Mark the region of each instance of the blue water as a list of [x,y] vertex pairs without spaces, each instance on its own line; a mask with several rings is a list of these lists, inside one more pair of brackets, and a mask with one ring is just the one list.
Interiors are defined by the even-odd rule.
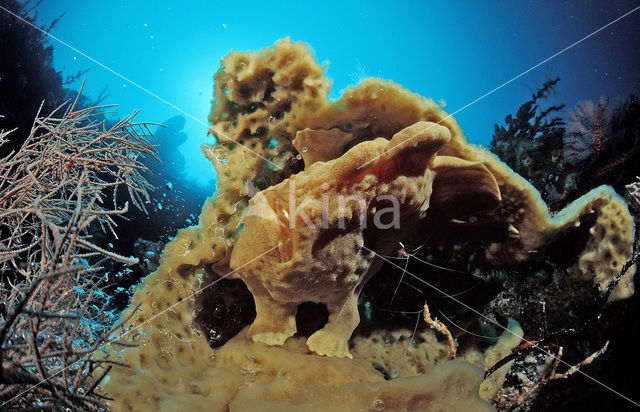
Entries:
[[[37,7],[39,24],[45,28],[62,13],[67,12],[50,33],[68,45],[52,40],[56,68],[66,75],[87,69],[85,93],[94,99],[106,85],[109,98],[104,103],[118,104],[123,115],[142,108],[139,120],[161,122],[179,114],[187,118],[183,130],[189,138],[177,148],[187,159],[184,173],[204,186],[216,178],[213,168],[199,152],[199,145],[208,141],[206,120],[212,95],[212,76],[219,67],[219,60],[233,48],[241,51],[262,49],[287,36],[310,43],[318,60],[329,65],[328,74],[334,83],[332,98],[338,97],[342,89],[364,77],[375,76],[393,80],[413,91],[446,103],[449,113],[465,108],[456,115],[471,142],[488,145],[495,123],[502,123],[506,114],[514,112],[549,75],[561,76],[557,96],[548,103],[566,103],[569,109],[580,99],[596,99],[603,95],[614,96],[640,92],[640,9],[538,66],[533,67],[638,6],[639,1],[552,1],[364,2],[327,1],[323,2],[108,1],[77,1],[45,0]],[[486,97],[482,96],[521,74],[518,78]]]

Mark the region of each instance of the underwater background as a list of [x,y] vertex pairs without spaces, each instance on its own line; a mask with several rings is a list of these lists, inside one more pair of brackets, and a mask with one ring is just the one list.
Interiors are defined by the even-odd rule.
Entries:
[[[199,146],[206,141],[206,120],[212,97],[212,76],[219,66],[219,59],[233,49],[241,51],[262,49],[285,37],[309,43],[315,51],[317,60],[328,67],[328,75],[334,83],[330,97],[339,98],[340,91],[366,77],[390,79],[417,93],[445,103],[447,112],[453,113],[517,76],[521,76],[499,90],[455,114],[470,141],[488,146],[494,125],[515,111],[548,76],[559,76],[561,80],[549,104],[561,102],[571,108],[580,100],[596,100],[603,96],[625,95],[640,88],[640,50],[634,46],[640,42],[637,16],[631,15],[532,70],[537,65],[637,6],[635,1],[584,1],[446,2],[297,2],[243,2],[241,6],[230,2],[196,1],[184,5],[171,1],[143,2],[81,2],[44,0],[36,9],[40,26],[45,27],[64,13],[50,33],[77,50],[51,39],[54,67],[65,76],[90,70],[68,86],[76,88],[86,77],[85,95],[96,98],[106,86],[105,104],[118,104],[121,114],[141,108],[140,120],[160,122],[174,116],[183,116],[186,121],[182,131],[188,139],[173,146],[188,160],[182,173],[204,186],[215,179],[212,167],[200,153]],[[117,74],[97,65],[79,52],[106,66]],[[142,90],[131,82],[151,92],[163,101]]]
[[[109,234],[98,236],[100,246],[120,255],[140,258],[140,265],[107,265],[105,293],[111,297],[106,307],[116,315],[125,308],[143,277],[158,268],[162,247],[182,228],[196,224],[204,201],[216,191],[217,176],[210,161],[203,155],[200,146],[217,142],[215,136],[207,133],[213,96],[213,77],[228,52],[261,50],[284,38],[308,43],[333,83],[330,98],[339,99],[341,91],[369,77],[385,78],[434,101],[456,118],[469,142],[487,147],[538,189],[553,213],[599,184],[610,184],[622,195],[640,172],[638,131],[640,108],[640,1],[512,1],[300,2],[132,1],[124,2],[31,1],[0,0],[0,131],[18,127],[0,154],[5,157],[7,148],[17,148],[45,100],[43,112],[49,112],[82,89],[84,105],[115,105],[104,118],[110,124],[138,110],[138,122],[151,122],[161,163],[150,161],[152,191],[147,214],[132,209],[128,212],[129,222],[121,224],[118,239]],[[603,97],[622,138],[590,159],[590,147],[563,149],[562,133],[576,120],[570,116],[583,101],[602,102]],[[623,376],[633,376],[640,364],[632,343],[638,334],[638,297],[633,297],[614,324],[628,325],[628,329],[619,328],[621,345],[597,377],[638,403],[637,388]],[[534,411],[561,404],[564,410],[599,410],[592,402],[610,401],[619,410],[631,409],[633,404],[580,376],[531,406]],[[47,32],[47,36],[8,12],[14,12]],[[242,313],[236,319],[244,326],[254,313]],[[577,392],[594,392],[579,401],[570,398]],[[518,130],[532,134],[520,144]],[[569,175],[576,176],[570,184],[556,183]]]

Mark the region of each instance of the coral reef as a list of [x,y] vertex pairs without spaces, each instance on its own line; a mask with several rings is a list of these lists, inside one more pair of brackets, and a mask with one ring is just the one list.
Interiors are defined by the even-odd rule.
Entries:
[[640,107],[638,97],[634,95],[616,99],[612,105],[607,97],[602,97],[598,102],[580,101],[574,110],[569,110],[567,126],[559,117],[551,116],[563,109],[564,105],[540,108],[539,101],[550,96],[559,80],[555,78],[545,82],[518,110],[515,116],[509,115],[505,118],[506,127],[496,125],[490,146],[491,151],[538,189],[551,209],[557,211],[582,194],[602,184],[611,185],[620,195],[625,193],[625,186],[639,173],[640,143],[639,127]]
[[611,113],[608,107],[608,101],[603,98],[596,104],[590,101],[580,101],[577,106],[575,112],[569,111],[569,120],[563,141],[563,156],[570,164],[574,165],[599,155],[605,146],[611,138]]
[[[602,309],[598,292],[585,288],[579,277],[566,278],[569,253],[565,247],[560,247],[537,264],[511,269],[503,282],[502,292],[482,311],[493,320],[506,316],[516,317],[527,331],[540,330],[534,337],[555,336],[554,342],[565,347],[575,363],[601,349],[605,341],[612,340],[602,362],[585,369],[622,393],[632,393],[634,389],[614,371],[633,361],[628,356],[634,351],[632,342],[637,341],[637,333],[628,331],[636,330],[637,297]],[[540,191],[552,210],[558,210],[581,194],[601,184],[611,185],[618,193],[627,197],[637,225],[638,204],[634,198],[634,184],[629,184],[640,171],[638,159],[638,132],[639,108],[637,95],[631,95],[623,98],[610,99],[603,97],[597,102],[580,102],[574,110],[569,112],[567,129],[558,127],[560,140],[556,139],[553,150],[534,150],[538,145],[537,139],[529,144],[530,148],[520,160],[511,159],[508,153],[499,151],[499,147],[516,142],[510,138],[521,132],[505,135],[495,134],[492,146],[504,161],[514,168],[519,166],[513,162],[522,162],[533,165],[529,179]],[[509,379],[518,389],[511,388],[511,399],[508,403],[496,402],[504,408],[515,407],[514,400],[523,404],[522,408],[556,408],[561,404],[575,409],[579,404],[587,407],[600,399],[611,399],[605,388],[593,385],[585,393],[568,379],[550,385],[538,394],[533,394],[540,385],[539,369],[552,360],[548,355],[530,354],[527,362],[517,360]],[[588,214],[581,220],[583,229],[577,228],[573,231],[598,230],[591,227],[596,219]],[[600,291],[608,288],[607,281],[600,281],[597,286]],[[619,398],[619,407],[627,407],[626,400]],[[528,130],[529,125],[522,123],[521,128]]]
[[[37,118],[21,148],[0,159],[0,297],[2,304],[0,315],[0,410],[98,410],[105,407],[103,398],[94,391],[109,369],[110,360],[103,357],[99,360],[89,358],[108,340],[119,343],[115,331],[120,325],[107,295],[102,291],[104,283],[103,263],[109,259],[133,265],[137,261],[97,246],[92,234],[101,231],[115,232],[116,220],[128,211],[128,201],[121,202],[122,190],[136,207],[143,208],[149,186],[142,174],[147,169],[140,161],[144,156],[155,157],[157,153],[148,141],[147,124],[133,122],[133,116],[127,117],[108,130],[102,122],[94,121],[102,108],[79,108],[73,103],[62,106],[49,115]],[[12,137],[10,132],[0,132],[0,146]]]
[[[110,405],[117,410],[139,409],[170,410],[174,405],[239,410],[273,408],[296,408],[344,404],[346,409],[419,409],[427,402],[462,409],[491,408],[477,396],[482,378],[478,368],[459,360],[441,362],[424,375],[387,381],[364,359],[321,357],[317,353],[349,357],[348,339],[357,323],[356,297],[365,281],[380,269],[383,258],[408,236],[414,244],[455,247],[462,260],[478,267],[507,267],[538,262],[559,247],[571,252],[567,275],[608,291],[599,294],[617,301],[633,294],[634,267],[621,270],[632,254],[634,231],[626,203],[608,187],[595,189],[552,218],[538,191],[489,152],[467,143],[457,122],[432,101],[416,95],[391,82],[370,78],[345,91],[339,101],[328,101],[329,82],[306,45],[284,40],[261,52],[233,53],[224,58],[215,79],[214,103],[209,119],[218,144],[202,147],[218,171],[218,190],[203,208],[198,225],[183,230],[165,247],[159,269],[145,278],[125,315],[130,342],[140,346],[109,352],[131,368],[114,367],[103,390],[115,399]],[[257,317],[248,332],[216,339],[214,351],[208,341],[218,331],[202,331],[198,313],[208,311],[207,301],[197,296],[226,276],[240,277],[254,295]],[[326,304],[330,319],[306,341],[295,334],[295,309],[306,300]],[[399,202],[401,228],[361,228],[360,214],[373,214],[387,205],[371,202],[379,194],[389,194]],[[488,370],[495,358],[486,353],[477,356],[477,365]],[[363,200],[336,207],[340,195],[355,195]],[[611,282],[622,270],[623,278],[617,285]],[[323,193],[330,207],[322,209]],[[322,336],[337,337],[331,343]]]
[[607,98],[601,98],[598,103],[588,102],[581,102],[575,110],[581,114],[575,117],[576,122],[570,122],[568,132],[577,131],[577,135],[588,139],[591,135],[594,143],[586,152],[593,154],[583,162],[575,173],[575,184],[577,193],[585,192],[601,184],[608,184],[614,187],[618,193],[625,193],[625,185],[632,181],[640,172],[640,102],[637,96],[631,95],[624,98],[617,98],[611,104]]
[[564,124],[558,115],[565,105],[551,106],[547,108],[541,108],[541,102],[549,97],[555,92],[555,88],[560,79],[556,77],[547,80],[532,94],[531,99],[522,104],[518,109],[515,116],[507,115],[505,119],[505,126],[495,125],[492,139],[489,146],[490,150],[522,177],[526,179],[543,194],[544,199],[548,200],[547,190],[554,185],[558,170],[563,169],[562,159]]

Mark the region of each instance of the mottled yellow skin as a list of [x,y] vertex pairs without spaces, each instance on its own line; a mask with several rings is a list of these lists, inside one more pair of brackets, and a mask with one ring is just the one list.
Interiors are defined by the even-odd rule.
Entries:
[[[251,200],[244,230],[235,246],[231,259],[231,267],[245,282],[254,296],[258,316],[248,332],[254,341],[280,345],[296,332],[295,317],[298,304],[309,301],[325,303],[329,311],[329,320],[325,327],[313,334],[307,342],[310,349],[321,355],[350,357],[347,340],[359,322],[357,298],[365,283],[371,275],[370,268],[375,255],[369,248],[374,248],[376,253],[389,254],[390,241],[384,251],[379,248],[385,244],[365,244],[366,231],[377,231],[374,222],[365,222],[371,218],[376,199],[382,195],[394,195],[402,209],[398,229],[385,235],[397,237],[415,227],[414,223],[426,214],[434,174],[427,166],[433,162],[436,151],[449,141],[449,130],[431,122],[421,122],[404,131],[397,133],[391,141],[382,138],[361,143],[336,160],[316,163],[305,171],[267,189]],[[294,217],[296,208],[289,207],[289,199],[294,196],[303,213]],[[359,201],[346,201],[347,196],[358,197]],[[403,150],[388,150],[400,144]],[[345,222],[341,230],[339,219]],[[256,258],[270,250],[266,255]]]
[[[319,355],[349,357],[348,340],[359,321],[357,301],[364,284],[380,267],[373,264],[376,254],[384,256],[394,252],[398,240],[410,237],[428,212],[433,180],[443,171],[477,169],[477,164],[440,159],[436,154],[450,139],[449,129],[431,122],[418,122],[395,134],[391,140],[381,138],[360,143],[338,158],[327,162],[318,162],[281,183],[264,190],[250,201],[244,229],[234,248],[230,264],[252,293],[256,304],[257,317],[248,332],[253,340],[273,345],[280,345],[296,332],[295,315],[299,304],[306,301],[325,303],[329,311],[329,320],[324,327],[308,338],[307,346]],[[397,203],[397,227],[377,223],[375,213],[381,211],[384,197],[391,196]],[[499,200],[499,193],[494,179],[486,169],[481,167],[478,175],[467,180],[468,186],[485,186]],[[304,214],[297,215],[295,207],[289,206],[292,198]]]

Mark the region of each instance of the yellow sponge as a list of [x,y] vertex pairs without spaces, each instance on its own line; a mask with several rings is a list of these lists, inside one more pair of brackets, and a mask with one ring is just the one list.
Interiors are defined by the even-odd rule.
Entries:
[[[182,230],[165,248],[158,271],[146,277],[125,314],[132,348],[108,348],[114,359],[131,364],[130,369],[114,365],[103,390],[115,399],[111,405],[115,410],[173,410],[186,408],[214,410],[289,409],[343,406],[350,410],[423,409],[427,403],[443,409],[481,410],[490,408],[477,397],[482,372],[463,362],[445,362],[426,375],[386,382],[363,360],[324,358],[309,352],[303,339],[289,337],[295,328],[291,316],[302,297],[334,304],[329,330],[340,339],[314,339],[306,343],[319,353],[349,357],[347,340],[358,320],[354,301],[362,285],[379,265],[363,247],[362,229],[347,226],[321,236],[300,226],[289,228],[283,212],[288,182],[296,182],[310,199],[305,210],[312,220],[320,218],[324,182],[333,194],[361,193],[367,207],[354,203],[329,219],[358,217],[361,210],[376,215],[370,199],[381,193],[393,193],[411,216],[405,221],[417,231],[434,232],[436,241],[462,243],[472,238],[482,241],[475,257],[498,267],[539,259],[578,226],[591,224],[580,244],[569,272],[589,280],[603,290],[630,255],[634,232],[628,208],[608,187],[595,189],[552,218],[536,190],[486,150],[467,143],[457,122],[431,100],[412,93],[392,82],[369,78],[346,90],[337,102],[328,100],[330,83],[307,45],[284,40],[261,52],[233,52],[224,59],[215,79],[214,103],[209,119],[218,144],[202,147],[205,154],[214,164],[219,177],[216,194],[205,203],[197,226]],[[284,345],[272,347],[248,340],[245,331],[217,351],[212,349],[194,322],[194,295],[201,288],[208,266],[223,276],[231,273],[231,263],[253,291],[259,316],[250,333],[258,341]],[[369,237],[377,253],[397,244],[403,232],[390,230]],[[633,269],[626,274],[610,299],[620,299],[633,295]],[[255,218],[263,213],[247,208],[256,207],[262,198],[273,213],[268,220]],[[424,125],[438,124],[414,139],[412,135],[424,129]],[[284,297],[275,304],[264,304],[265,298]],[[265,251],[264,258],[248,263]],[[401,146],[388,145],[394,138]],[[350,308],[341,314],[339,306]],[[333,279],[330,270],[339,270]]]

